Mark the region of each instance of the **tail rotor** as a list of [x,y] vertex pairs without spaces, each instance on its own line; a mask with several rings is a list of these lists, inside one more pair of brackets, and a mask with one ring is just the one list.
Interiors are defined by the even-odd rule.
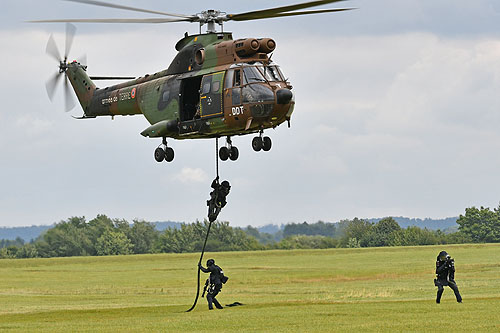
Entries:
[[69,84],[68,83],[68,78],[66,74],[68,67],[68,55],[70,51],[76,31],[76,27],[68,22],[66,25],[66,41],[64,58],[61,57],[59,50],[52,35],[50,35],[46,48],[46,53],[59,62],[59,71],[46,82],[46,90],[49,98],[53,103],[53,99],[61,78],[64,74],[64,88],[65,110],[67,112],[73,109],[76,104]]

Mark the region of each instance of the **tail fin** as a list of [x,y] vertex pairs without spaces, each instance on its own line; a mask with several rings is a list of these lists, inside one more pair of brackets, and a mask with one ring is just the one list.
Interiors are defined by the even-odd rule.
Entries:
[[73,63],[68,64],[66,74],[76,94],[84,112],[86,115],[90,106],[92,98],[97,88],[93,81],[89,77],[86,72],[86,67],[75,61],[71,62]]

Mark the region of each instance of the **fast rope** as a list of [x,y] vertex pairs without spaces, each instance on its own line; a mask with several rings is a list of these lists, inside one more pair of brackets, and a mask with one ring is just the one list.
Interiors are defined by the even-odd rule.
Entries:
[[215,157],[216,163],[216,176],[218,180],[219,175],[219,171],[218,160],[219,162],[218,153],[218,149],[219,151],[218,144],[218,137],[216,137],[216,148],[215,152],[216,158]]
[[[201,270],[199,266],[201,265],[206,245],[210,231],[211,226],[213,222],[209,222],[209,224],[204,242],[202,250],[198,264],[197,283],[197,290],[194,302],[190,309],[189,309],[185,312],[189,312],[192,311],[195,307],[196,306],[200,291],[200,272]],[[218,158],[218,136],[216,139],[216,172],[217,178],[219,177]]]
[[186,311],[187,312],[188,312],[192,311],[195,307],[196,306],[200,291],[200,272],[201,270],[199,266],[200,266],[202,261],[205,249],[212,222],[209,222],[209,226],[208,227],[207,232],[203,246],[200,258],[198,264],[198,271],[197,276],[198,274],[197,283],[197,291],[194,302],[191,308]]

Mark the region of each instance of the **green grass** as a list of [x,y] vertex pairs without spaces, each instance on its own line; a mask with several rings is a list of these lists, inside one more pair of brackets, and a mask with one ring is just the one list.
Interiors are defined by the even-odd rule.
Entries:
[[[344,331],[500,331],[500,244],[474,245],[315,250],[218,253],[208,254],[205,258],[214,257],[230,279],[218,298],[224,304],[240,301],[245,306],[208,311],[205,299],[200,299],[194,312],[184,313],[193,302],[196,284],[196,266],[199,254],[171,254],[101,257],[7,260],[0,260],[0,331],[15,332],[43,331],[52,332],[126,332],[151,331],[174,332],[321,332]],[[452,290],[447,287],[440,305],[435,304],[434,261],[437,253],[444,248],[456,259],[456,279],[464,300],[464,304],[456,304]]]

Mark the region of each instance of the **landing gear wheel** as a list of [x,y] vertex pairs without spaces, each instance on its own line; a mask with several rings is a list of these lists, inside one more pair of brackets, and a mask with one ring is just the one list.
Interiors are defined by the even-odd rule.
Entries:
[[260,151],[263,147],[263,141],[261,137],[254,137],[252,141],[252,147],[254,150],[255,151]]
[[272,142],[270,138],[268,137],[263,137],[263,144],[262,148],[264,151],[268,151],[270,150],[272,146]]
[[219,151],[219,156],[222,161],[226,161],[230,156],[230,150],[226,147],[221,147]]
[[236,161],[237,160],[239,156],[239,152],[237,148],[238,147],[233,146],[229,151],[229,157],[232,161]]
[[160,163],[165,159],[165,152],[162,148],[158,147],[155,151],[154,154],[155,160]]
[[239,156],[239,152],[237,148],[238,147],[233,146],[231,138],[228,136],[226,139],[226,146],[220,148],[219,151],[219,156],[222,161],[226,161],[229,159],[233,160],[231,161],[235,161],[237,160]]
[[169,147],[167,147],[165,151],[165,161],[170,162],[172,162],[174,158],[175,154],[173,149]]

